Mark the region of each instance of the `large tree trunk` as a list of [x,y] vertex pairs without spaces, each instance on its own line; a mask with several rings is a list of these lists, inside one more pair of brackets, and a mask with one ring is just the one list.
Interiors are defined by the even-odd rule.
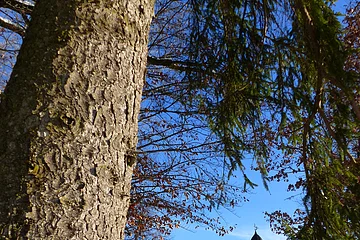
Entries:
[[153,7],[153,0],[39,0],[32,15],[32,20],[11,78],[1,98],[0,119],[0,227],[1,239],[122,239],[129,200],[130,184],[137,140],[137,120],[146,65],[147,47],[147,38]]

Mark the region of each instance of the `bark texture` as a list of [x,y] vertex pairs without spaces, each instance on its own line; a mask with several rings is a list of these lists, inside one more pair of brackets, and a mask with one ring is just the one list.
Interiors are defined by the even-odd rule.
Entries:
[[153,11],[153,0],[39,0],[34,10],[29,28],[10,81],[1,97],[0,120],[0,239],[123,239],[130,191],[130,184],[137,140],[137,120],[146,64],[148,31]]

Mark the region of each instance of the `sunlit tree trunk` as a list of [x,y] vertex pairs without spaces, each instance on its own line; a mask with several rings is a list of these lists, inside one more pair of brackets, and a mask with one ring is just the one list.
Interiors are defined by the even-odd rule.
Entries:
[[137,140],[137,120],[146,65],[147,47],[147,37],[153,9],[153,0],[39,0],[32,15],[32,19],[10,81],[1,97],[0,116],[0,239],[123,239],[129,200],[130,184]]

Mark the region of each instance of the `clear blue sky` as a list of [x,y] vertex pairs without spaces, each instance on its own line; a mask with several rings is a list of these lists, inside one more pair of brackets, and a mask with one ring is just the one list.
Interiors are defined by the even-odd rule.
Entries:
[[269,224],[264,217],[264,212],[266,211],[271,212],[277,210],[287,211],[291,212],[301,206],[295,200],[286,199],[295,193],[289,193],[283,190],[287,188],[287,183],[270,183],[270,192],[266,191],[262,185],[262,181],[258,173],[249,173],[250,180],[251,179],[260,186],[253,190],[252,194],[248,195],[250,201],[245,203],[241,206],[234,209],[234,214],[226,210],[223,210],[221,215],[225,218],[229,226],[236,224],[237,226],[233,232],[223,237],[219,237],[216,233],[199,228],[194,230],[192,226],[182,226],[189,228],[189,230],[181,229],[175,230],[171,236],[171,239],[176,240],[193,240],[197,239],[202,240],[202,239],[211,240],[219,239],[226,240],[250,240],[254,232],[254,223],[258,228],[257,233],[265,240],[280,240],[287,239],[283,236],[276,235],[270,231]]
[[[248,198],[250,201],[245,203],[240,207],[234,209],[234,212],[237,216],[226,210],[222,211],[222,216],[227,222],[229,226],[236,224],[237,226],[233,232],[223,237],[220,237],[215,233],[209,230],[205,230],[201,228],[195,229],[190,225],[183,225],[183,228],[174,230],[170,238],[174,240],[250,240],[254,232],[254,223],[257,227],[257,233],[261,236],[263,240],[284,240],[287,238],[275,234],[271,232],[269,224],[264,217],[264,212],[266,211],[271,212],[277,210],[287,211],[291,213],[297,208],[301,207],[299,198],[287,199],[295,194],[286,192],[288,183],[270,183],[270,192],[267,192],[262,185],[262,181],[260,177],[257,173],[253,173],[248,176],[259,185]],[[351,0],[338,0],[334,9],[337,11],[344,12],[344,5],[348,4]]]

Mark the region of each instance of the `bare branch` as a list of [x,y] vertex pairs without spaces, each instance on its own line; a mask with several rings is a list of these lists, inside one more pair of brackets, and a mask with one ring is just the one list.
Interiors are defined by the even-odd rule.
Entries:
[[33,11],[34,5],[32,2],[24,0],[0,0],[0,7],[5,8],[7,8],[20,13],[29,14]]
[[161,66],[167,67],[174,70],[187,71],[200,71],[201,69],[201,65],[193,62],[187,61],[181,61],[169,59],[162,59],[149,56],[148,55],[147,62],[148,60],[148,65],[152,65]]
[[10,30],[18,34],[22,37],[26,36],[25,35],[25,29],[16,24],[15,24],[7,19],[0,17],[0,27],[2,27]]

